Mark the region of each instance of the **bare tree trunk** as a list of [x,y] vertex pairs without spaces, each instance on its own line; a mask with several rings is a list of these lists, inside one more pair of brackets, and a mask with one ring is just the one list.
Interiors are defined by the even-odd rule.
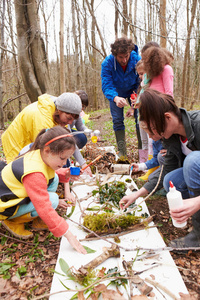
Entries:
[[[187,68],[186,83],[186,87],[189,87],[185,89],[185,100],[186,98],[187,108],[189,103],[190,99],[189,101],[190,87],[191,89],[190,78],[191,80],[190,75],[191,68],[190,61],[190,40],[189,42],[187,56]],[[189,0],[187,0],[187,30],[189,30],[189,21],[190,15]]]
[[[134,11],[134,25],[138,24],[137,23],[137,0],[135,0]],[[133,31],[134,35],[134,40],[137,45],[137,38],[136,27],[134,27],[134,33]]]
[[[44,0],[42,0],[41,3],[41,9],[44,22],[45,36],[45,47],[46,49],[47,63],[49,69],[48,53],[49,55],[48,46],[48,32],[47,28],[49,27],[47,27],[49,16],[47,19],[45,13]],[[53,12],[54,8],[54,6],[52,10]],[[46,5],[48,5],[47,3]]]
[[123,17],[124,15],[123,22],[123,34],[127,36],[128,34],[128,24],[126,20],[128,20],[128,13],[127,4],[127,0],[122,0],[123,10]]
[[[84,26],[85,42],[85,51],[84,58],[85,74],[84,72],[85,76],[85,80],[86,92],[89,93],[89,85],[88,76],[89,78],[88,73],[89,59],[89,55],[88,40],[88,36],[87,31],[88,33],[87,15],[86,9],[85,0],[83,0],[84,17]],[[89,106],[91,106],[91,103],[89,103]]]
[[[198,101],[199,100],[200,90],[199,84],[200,76],[200,14],[198,9],[197,26],[197,32],[196,45],[195,64],[195,80],[194,85],[196,89],[195,93],[195,97]],[[193,108],[193,104],[195,103],[191,103],[190,107],[191,111]]]
[[3,107],[3,92],[2,75],[2,70],[4,54],[4,28],[5,10],[5,0],[3,0],[2,5],[2,11],[1,15],[2,17],[0,21],[0,43],[1,47],[0,52],[0,128],[3,129],[4,129],[4,124]]
[[129,23],[130,21],[129,29],[130,37],[133,41],[133,29],[134,27],[130,24],[133,24],[132,11],[132,4],[133,4],[132,0],[129,0]]
[[[54,76],[53,80],[54,86],[55,95],[59,95],[61,94],[60,89],[60,75],[59,77],[60,71],[60,63],[59,58],[57,45],[56,38],[56,27],[55,25],[54,27],[54,38],[55,44],[56,60],[56,69],[55,73],[56,73]],[[56,22],[55,10],[54,12],[53,10],[53,14],[54,26]]]
[[92,18],[91,38],[93,47],[92,50],[93,51],[92,58],[91,63],[92,61],[92,70],[94,75],[93,76],[93,88],[92,86],[93,92],[93,107],[96,111],[98,109],[97,94],[97,83],[96,72],[96,68],[97,54],[95,48],[94,50],[94,46],[96,48],[95,30],[95,25],[96,21],[94,15],[94,0],[91,0],[91,8],[92,14],[90,15],[94,16]]
[[118,0],[116,0],[115,3],[115,18],[114,25],[115,35],[115,39],[119,38],[118,37],[118,25],[119,19],[118,4]]
[[[94,14],[94,12],[91,8],[92,3],[91,6],[88,1],[89,0],[85,0],[88,7],[90,13],[93,19],[93,21],[95,25],[101,41],[101,46],[103,53],[104,57],[106,57],[107,56],[104,44],[104,39],[102,35],[96,20],[96,18]],[[91,0],[91,4],[93,1],[94,0]]]
[[[67,67],[67,89],[70,91],[74,90],[75,88],[72,83],[72,69],[70,59],[70,45],[71,47],[70,40],[70,35],[69,30],[70,30],[68,26],[67,31],[67,40],[68,42],[66,46],[67,54],[67,63],[66,61]],[[74,79],[73,81],[75,81]],[[75,83],[76,85],[76,82]]]
[[43,93],[47,92],[51,93],[51,87],[49,78],[49,74],[47,64],[47,60],[44,43],[41,34],[40,27],[38,19],[38,11],[37,2],[34,0],[15,0],[15,9],[16,19],[18,50],[18,56],[20,69],[24,86],[29,97],[32,102],[36,101],[39,95]]
[[[15,68],[14,72],[17,81],[16,90],[17,95],[20,95],[21,91],[20,80],[18,68],[18,64],[17,59],[15,54],[15,50],[13,28],[12,14],[11,12],[10,1],[7,0],[7,9],[9,21],[10,31],[10,35],[12,46],[12,50],[14,54],[13,57]],[[19,97],[18,103],[19,109],[19,113],[22,109],[22,106],[21,97]]]
[[74,41],[75,49],[74,53],[75,67],[76,80],[75,81],[75,89],[79,88],[80,84],[80,70],[79,53],[78,41],[77,37],[76,26],[75,7],[76,4],[74,0],[71,1],[72,9],[72,29]]
[[194,21],[195,14],[197,5],[197,0],[193,0],[191,15],[191,19],[190,24],[188,31],[186,45],[184,56],[183,65],[183,69],[182,86],[182,93],[181,106],[184,107],[185,103],[185,97],[186,85],[185,87],[186,80],[186,76],[187,60],[189,48],[190,42],[190,38],[193,25]]
[[159,14],[160,22],[160,35],[161,33],[160,42],[160,46],[164,48],[166,48],[166,38],[167,34],[166,27],[166,0],[160,0],[160,16]]
[[81,10],[77,1],[75,0],[75,6],[77,18],[78,28],[78,36],[79,52],[79,83],[78,87],[79,89],[81,85],[82,87],[82,82],[81,82],[83,71],[83,59],[81,43],[81,29],[80,18],[81,20],[80,16],[80,12]]
[[148,1],[148,0],[147,1],[147,8],[148,24],[148,29],[147,27],[148,32],[148,36],[147,41],[151,41],[152,39],[152,34],[151,34],[153,30],[152,21],[152,4],[151,0]]
[[65,92],[65,76],[64,59],[64,1],[62,0],[60,0],[60,92],[61,94]]

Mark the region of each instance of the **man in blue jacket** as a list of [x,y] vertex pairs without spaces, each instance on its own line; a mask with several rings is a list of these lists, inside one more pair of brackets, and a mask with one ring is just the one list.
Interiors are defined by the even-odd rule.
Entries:
[[[115,133],[119,155],[120,156],[125,156],[126,154],[125,127],[124,124],[124,106],[128,105],[126,98],[128,98],[129,105],[131,104],[130,97],[133,92],[137,92],[137,89],[139,85],[139,77],[135,69],[136,64],[141,58],[138,52],[138,48],[132,41],[126,37],[120,38],[115,40],[115,41],[111,46],[111,54],[105,58],[102,64],[101,74],[102,86],[102,90],[105,96],[110,102],[110,109],[112,117],[113,123],[113,128]],[[130,108],[125,116],[129,117],[134,115],[136,124],[136,130],[139,143],[139,128],[137,120],[138,113],[137,109]]]

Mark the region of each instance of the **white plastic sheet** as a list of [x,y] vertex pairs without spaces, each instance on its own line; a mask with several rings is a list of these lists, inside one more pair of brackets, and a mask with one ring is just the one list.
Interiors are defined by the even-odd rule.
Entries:
[[[120,258],[110,258],[98,267],[99,271],[103,267],[107,269],[117,267],[123,271],[122,260],[130,261],[131,260],[137,258],[133,266],[133,271],[141,271],[152,267],[157,264],[157,266],[140,274],[140,277],[144,279],[149,277],[152,281],[152,275],[156,282],[167,288],[175,297],[170,297],[167,293],[154,287],[153,291],[155,295],[152,299],[163,300],[168,300],[180,298],[179,293],[180,292],[188,294],[187,289],[177,268],[169,252],[170,251],[160,251],[158,256],[153,258],[140,260],[140,256],[144,251],[140,250],[137,255],[137,251],[127,251],[120,249]],[[61,240],[60,248],[57,262],[55,270],[60,273],[62,273],[58,259],[63,258],[71,268],[72,266],[78,270],[81,266],[89,262],[102,253],[104,247],[109,247],[112,245],[103,240],[83,241],[82,244],[97,251],[94,253],[83,255],[76,252],[70,245],[64,237]],[[143,248],[150,248],[154,249],[166,246],[156,227],[153,228],[142,230],[124,235],[120,237],[121,242],[119,245],[131,249],[138,247]],[[69,299],[76,293],[65,290],[61,282],[71,289],[82,288],[72,281],[65,280],[67,278],[54,273],[51,289],[51,294],[56,293],[50,297],[50,300],[60,300]],[[78,185],[73,189],[79,198],[84,198],[87,194],[98,187],[95,186],[84,185]],[[72,222],[68,221],[70,225],[70,229],[79,239],[83,239],[88,234],[85,232]],[[80,210],[77,204],[75,211],[71,218],[77,222],[79,222],[80,216]],[[121,181],[123,181],[131,177],[127,176],[113,175],[111,181],[115,179]],[[146,205],[144,201],[142,204],[142,212],[137,212],[138,215],[145,212],[149,213]],[[86,201],[81,202],[81,207],[87,207],[92,198],[91,198]],[[125,298],[129,300],[128,295],[123,288],[121,290]],[[141,295],[137,288],[134,288],[134,295]],[[132,193],[128,188],[127,194]],[[141,198],[136,201],[141,202],[142,198]],[[63,293],[57,293],[61,291],[66,291]],[[155,225],[151,222],[150,226]],[[132,180],[132,185],[135,185]],[[114,289],[111,285],[110,288]],[[104,178],[106,175],[102,175]]]

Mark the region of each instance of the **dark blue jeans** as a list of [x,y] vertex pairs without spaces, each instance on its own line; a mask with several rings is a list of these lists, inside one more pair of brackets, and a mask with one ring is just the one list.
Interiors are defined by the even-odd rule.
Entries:
[[186,157],[183,164],[183,167],[174,170],[165,175],[164,179],[163,184],[164,187],[167,192],[169,191],[169,181],[172,181],[177,190],[179,190],[182,194],[183,199],[188,199],[186,198],[194,197],[194,191],[199,191],[199,196],[200,194],[200,171],[199,173],[200,167],[200,151],[194,151],[189,154]]
[[[112,117],[113,125],[113,127],[114,131],[123,130],[125,130],[124,119],[124,108],[119,108],[114,101],[110,101],[110,109]],[[139,128],[138,119],[138,109],[135,109],[134,111],[134,115],[136,128]]]
[[[74,135],[75,141],[76,141],[76,145],[77,145],[79,149],[81,149],[85,146],[87,142],[87,138],[85,134],[83,133],[78,134]],[[67,164],[62,167],[67,168],[70,166],[70,162],[68,158],[67,160]],[[77,132],[77,131],[72,129],[71,131],[73,132]]]

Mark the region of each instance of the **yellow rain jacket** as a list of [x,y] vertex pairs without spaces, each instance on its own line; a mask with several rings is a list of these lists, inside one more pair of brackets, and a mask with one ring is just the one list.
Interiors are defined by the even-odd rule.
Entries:
[[16,214],[20,204],[29,204],[30,200],[26,191],[23,184],[23,177],[27,175],[32,173],[39,172],[43,173],[47,181],[47,185],[50,185],[53,180],[55,176],[55,171],[45,164],[42,159],[40,154],[40,150],[37,150],[26,153],[24,156],[18,158],[3,168],[2,172],[0,174],[0,220],[7,219],[7,218]]
[[39,96],[37,101],[31,104],[26,107],[20,112],[9,126],[8,128],[3,134],[1,138],[2,140],[3,150],[6,157],[7,163],[13,161],[18,155],[21,149],[25,146],[35,141],[36,137],[41,130],[45,128],[49,128],[53,127],[57,125],[53,119],[53,115],[56,109],[54,102],[48,94],[44,94]]

